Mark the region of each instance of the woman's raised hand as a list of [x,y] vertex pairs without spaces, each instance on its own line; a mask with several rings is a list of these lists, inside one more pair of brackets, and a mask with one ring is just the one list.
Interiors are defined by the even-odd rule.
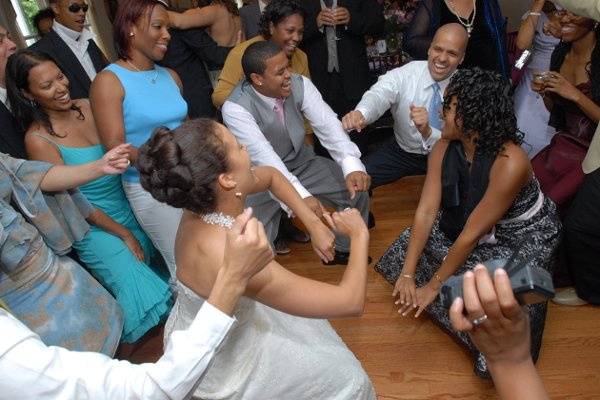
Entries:
[[568,100],[572,101],[577,102],[582,95],[582,92],[578,89],[570,82],[559,73],[555,71],[550,71],[547,76],[545,80],[545,91],[555,93]]
[[120,144],[104,154],[104,156],[98,161],[100,169],[104,175],[114,175],[123,173],[129,167],[130,163],[129,159],[132,148],[130,144],[126,143],[127,144]]
[[333,260],[335,251],[334,248],[335,236],[332,231],[319,220],[319,221],[308,228],[311,239],[311,244],[314,250],[321,260],[325,262]]
[[503,269],[495,270],[493,282],[485,266],[478,265],[473,272],[467,271],[463,278],[463,299],[457,299],[452,305],[450,311],[450,318],[453,326],[457,331],[467,332],[476,346],[485,356],[490,366],[495,363],[505,363],[517,364],[530,360],[530,327],[528,315],[517,302],[514,296],[508,275]]
[[349,237],[353,239],[361,235],[369,235],[367,227],[360,213],[354,208],[347,208],[344,210],[339,212],[335,212],[331,214],[325,212],[323,215],[326,221],[334,231]]

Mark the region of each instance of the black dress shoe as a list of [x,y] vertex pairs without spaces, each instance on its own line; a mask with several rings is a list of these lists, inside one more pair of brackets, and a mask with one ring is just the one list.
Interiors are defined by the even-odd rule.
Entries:
[[374,228],[376,224],[375,221],[374,214],[373,216],[372,212],[369,212],[368,217],[368,224],[367,222],[368,229],[370,229]]
[[276,254],[281,255],[285,255],[291,253],[291,250],[288,245],[286,240],[282,238],[277,238],[274,243],[274,249]]
[[[347,265],[349,260],[350,253],[348,252],[344,252],[336,250],[335,249],[335,254],[333,260],[326,262],[321,261],[325,265],[331,266],[334,265]],[[368,260],[368,264],[372,263],[372,259],[369,255]]]

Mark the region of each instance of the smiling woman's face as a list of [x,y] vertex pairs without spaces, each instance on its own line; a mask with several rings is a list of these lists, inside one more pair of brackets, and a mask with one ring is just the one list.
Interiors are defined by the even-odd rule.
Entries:
[[23,93],[30,100],[34,100],[43,109],[61,111],[68,110],[72,107],[72,102],[69,92],[69,81],[53,61],[45,61],[32,68],[29,72],[28,81],[29,85],[28,90]]
[[562,40],[566,42],[574,42],[578,40],[594,29],[595,20],[578,16],[566,10],[561,10],[554,13],[559,19],[561,26]]
[[143,14],[133,27],[133,33],[131,45],[150,59],[154,61],[159,61],[163,59],[167,50],[167,47],[171,37],[168,28],[169,19],[166,9],[161,5],[157,5],[153,7],[148,21],[147,14]]

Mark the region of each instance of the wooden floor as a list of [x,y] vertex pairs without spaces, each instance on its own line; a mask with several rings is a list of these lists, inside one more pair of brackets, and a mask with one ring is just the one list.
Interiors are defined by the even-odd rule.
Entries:
[[[372,380],[380,399],[492,399],[496,397],[492,383],[474,376],[472,362],[465,352],[443,332],[424,316],[417,319],[411,317],[403,318],[396,313],[391,296],[391,286],[371,269],[369,276],[366,310],[361,318],[331,321],[334,327],[357,357]],[[600,310],[589,306],[570,308],[550,305],[538,369],[552,399],[600,399]],[[376,261],[403,229],[411,224],[422,186],[422,178],[412,177],[375,190],[372,205],[377,225],[371,232],[371,255]],[[292,255],[278,257],[279,262],[298,274],[335,283],[343,273],[342,267],[323,267],[311,250],[310,245],[292,244]],[[154,361],[159,357],[163,339],[157,335],[129,358],[136,362]]]

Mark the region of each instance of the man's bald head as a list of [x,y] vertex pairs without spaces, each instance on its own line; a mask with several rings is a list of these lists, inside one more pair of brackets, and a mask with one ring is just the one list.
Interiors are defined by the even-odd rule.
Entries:
[[428,65],[430,73],[434,80],[439,81],[443,80],[449,77],[463,61],[468,41],[468,36],[467,32],[463,26],[457,23],[452,23],[441,26],[437,31],[431,43],[428,53]]

